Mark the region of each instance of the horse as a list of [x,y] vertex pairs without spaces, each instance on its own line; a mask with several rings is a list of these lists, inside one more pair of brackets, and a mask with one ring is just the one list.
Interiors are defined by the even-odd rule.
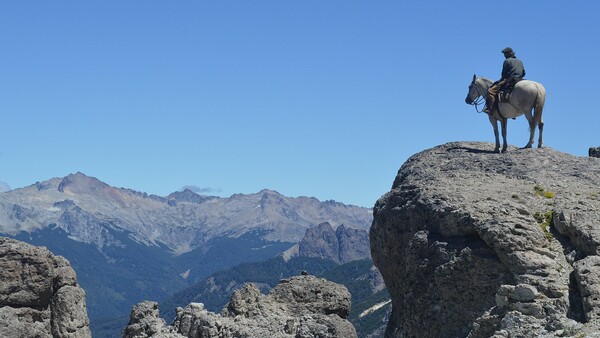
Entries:
[[[534,141],[535,126],[537,126],[539,130],[538,148],[542,148],[543,144],[542,134],[544,124],[542,118],[542,114],[545,102],[546,91],[542,84],[528,80],[522,80],[517,82],[510,95],[508,102],[502,102],[498,100],[498,109],[492,107],[491,112],[488,114],[489,120],[493,127],[495,138],[495,152],[499,152],[500,148],[498,126],[497,121],[501,122],[503,142],[502,152],[506,152],[507,148],[506,134],[507,128],[507,119],[517,117],[524,114],[528,121],[529,125],[530,137],[528,142],[524,148],[531,148]],[[479,113],[477,107],[487,95],[489,89],[493,83],[492,80],[474,75],[472,81],[469,86],[469,90],[465,100],[466,103],[474,106]]]

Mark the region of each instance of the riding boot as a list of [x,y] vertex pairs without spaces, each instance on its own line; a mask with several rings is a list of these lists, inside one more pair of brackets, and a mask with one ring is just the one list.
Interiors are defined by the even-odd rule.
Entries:
[[495,101],[493,97],[491,97],[486,99],[486,105],[483,110],[483,112],[490,113],[491,113],[493,105],[494,105]]

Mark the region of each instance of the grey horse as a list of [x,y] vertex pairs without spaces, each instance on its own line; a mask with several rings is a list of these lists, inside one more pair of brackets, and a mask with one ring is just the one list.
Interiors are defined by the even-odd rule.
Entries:
[[[498,109],[494,109],[488,114],[489,120],[493,127],[496,142],[494,151],[499,153],[500,147],[498,126],[497,121],[501,122],[503,142],[502,153],[507,150],[506,132],[507,128],[507,119],[517,117],[524,114],[528,121],[529,125],[530,137],[528,142],[524,148],[531,148],[534,141],[535,126],[537,126],[539,130],[538,148],[541,148],[543,144],[542,137],[544,124],[542,118],[542,114],[545,102],[546,91],[542,84],[528,80],[521,80],[515,86],[509,98],[508,102],[498,102]],[[494,81],[474,75],[473,76],[465,102],[471,105],[477,106],[481,101],[480,97],[485,98],[489,88]]]

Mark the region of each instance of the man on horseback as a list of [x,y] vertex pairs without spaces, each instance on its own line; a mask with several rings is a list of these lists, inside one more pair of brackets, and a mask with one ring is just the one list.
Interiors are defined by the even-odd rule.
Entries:
[[502,49],[505,58],[502,70],[501,79],[495,82],[489,89],[486,98],[486,106],[483,111],[487,113],[491,113],[498,93],[503,87],[512,87],[525,76],[525,70],[522,61],[516,58],[514,51],[509,47]]

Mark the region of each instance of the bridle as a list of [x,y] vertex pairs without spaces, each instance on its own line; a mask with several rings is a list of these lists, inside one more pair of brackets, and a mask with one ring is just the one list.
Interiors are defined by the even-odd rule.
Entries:
[[[478,94],[477,98],[470,104],[475,108],[478,113],[482,113],[484,111],[482,110],[480,111],[478,107],[480,106],[478,105],[485,105],[485,99],[484,95],[480,92],[479,86],[476,86],[477,94]],[[474,80],[471,85],[470,87],[474,86],[475,84],[475,80]]]

